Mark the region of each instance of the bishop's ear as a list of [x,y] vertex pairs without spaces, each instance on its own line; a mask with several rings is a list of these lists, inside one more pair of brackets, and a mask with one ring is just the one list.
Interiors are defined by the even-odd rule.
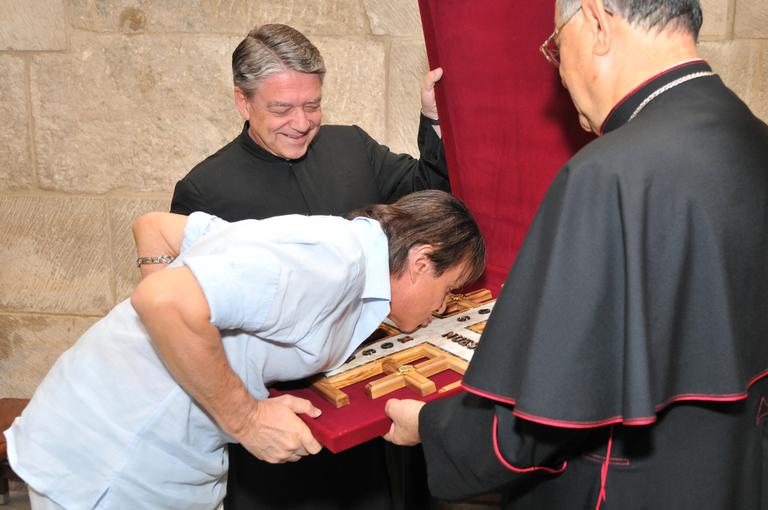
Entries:
[[606,10],[603,0],[583,0],[582,5],[589,31],[592,36],[592,41],[593,53],[596,55],[605,55],[610,51],[613,35],[613,28],[611,24],[613,15],[610,11]]

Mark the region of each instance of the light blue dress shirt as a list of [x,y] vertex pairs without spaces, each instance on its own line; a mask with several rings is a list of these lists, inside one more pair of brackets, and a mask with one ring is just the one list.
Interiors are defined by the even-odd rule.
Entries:
[[[146,331],[128,299],[95,324],[59,358],[37,390],[29,405],[6,433],[10,465],[32,488],[68,509],[137,509],[141,508],[212,509],[224,498],[228,463],[225,444],[231,441],[175,381],[156,353]],[[193,213],[188,220],[181,254],[171,266],[185,265],[194,273],[210,306],[212,323],[222,331],[222,341],[230,365],[257,399],[267,398],[266,385],[281,380],[294,380],[337,367],[388,316],[390,295],[387,239],[378,222],[361,217],[351,221],[331,216],[308,217],[295,215],[230,223],[203,213]]]

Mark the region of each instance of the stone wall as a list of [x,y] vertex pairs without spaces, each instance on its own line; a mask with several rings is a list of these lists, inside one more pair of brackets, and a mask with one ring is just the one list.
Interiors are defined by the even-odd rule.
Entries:
[[[328,123],[356,123],[396,151],[415,153],[419,81],[427,66],[416,0],[0,0],[0,279],[0,396],[29,397],[56,357],[103,314],[128,295],[137,278],[129,223],[143,211],[167,210],[173,184],[197,162],[238,134],[242,122],[233,105],[229,61],[231,51],[252,25],[268,22],[285,22],[305,32],[322,51],[329,71],[324,86],[324,121]],[[758,115],[768,120],[768,7],[763,0],[703,0],[706,21],[702,33],[701,53]]]

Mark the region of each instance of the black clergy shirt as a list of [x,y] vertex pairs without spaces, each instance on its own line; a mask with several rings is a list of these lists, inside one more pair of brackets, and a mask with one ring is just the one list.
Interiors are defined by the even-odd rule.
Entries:
[[195,167],[177,183],[172,201],[171,212],[186,214],[196,211],[204,211],[229,221],[256,219],[285,214],[331,214],[342,215],[354,209],[371,204],[391,202],[410,192],[425,189],[450,190],[442,142],[426,119],[422,115],[418,135],[420,160],[405,154],[396,154],[377,142],[358,126],[322,126],[303,157],[295,160],[285,160],[272,155],[252,140],[248,133],[248,121],[238,137]]

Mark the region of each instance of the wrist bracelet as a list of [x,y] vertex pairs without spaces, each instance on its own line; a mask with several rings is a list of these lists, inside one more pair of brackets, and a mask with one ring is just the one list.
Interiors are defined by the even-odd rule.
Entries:
[[156,256],[140,257],[136,259],[137,267],[147,264],[168,264],[174,261],[176,257],[164,255]]
[[438,126],[440,125],[440,121],[438,117],[438,119],[434,119],[425,115],[424,116],[428,121],[430,125],[434,126]]

